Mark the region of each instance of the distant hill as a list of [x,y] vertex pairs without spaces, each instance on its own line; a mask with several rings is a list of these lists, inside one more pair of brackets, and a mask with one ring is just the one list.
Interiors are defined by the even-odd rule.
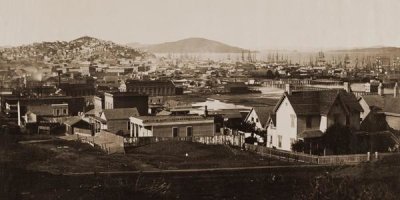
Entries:
[[8,60],[15,61],[28,60],[57,62],[58,61],[65,61],[69,62],[73,60],[87,61],[98,60],[113,60],[123,58],[130,59],[134,59],[137,57],[141,57],[154,56],[150,54],[127,46],[117,44],[113,42],[102,40],[88,36],[84,36],[68,42],[66,41],[44,42],[2,49],[2,57]]
[[336,53],[341,53],[356,54],[360,54],[379,55],[400,55],[400,48],[398,47],[370,47],[366,48],[360,48],[350,49],[334,50],[329,52]]
[[241,53],[244,49],[237,47],[232,46],[216,41],[206,39],[202,38],[189,38],[173,42],[168,42],[159,44],[149,45],[144,45],[140,46],[140,44],[136,43],[130,44],[130,47],[141,48],[150,52],[155,53]]

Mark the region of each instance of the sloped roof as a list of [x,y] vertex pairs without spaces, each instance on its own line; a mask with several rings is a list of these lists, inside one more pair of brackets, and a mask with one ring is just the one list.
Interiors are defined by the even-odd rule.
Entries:
[[389,98],[385,98],[385,102],[383,112],[388,113],[400,114],[400,98],[397,98],[391,97]]
[[392,96],[369,95],[368,95],[362,97],[368,105],[371,108],[376,110],[377,111],[381,111],[387,113],[391,113],[400,114],[400,98],[395,98]]
[[384,97],[379,95],[366,95],[362,97],[368,105],[370,107],[374,107],[380,109],[382,109],[383,108],[385,103],[384,102]]
[[290,95],[284,92],[284,95],[278,103],[274,110],[275,113],[284,99],[284,98],[288,98],[288,99],[297,115],[302,115],[304,114],[309,115],[313,115],[328,114],[328,113],[335,102],[337,98],[342,102],[346,110],[357,111],[361,112],[363,110],[357,99],[354,94],[348,93],[344,90],[324,90],[320,91],[295,91]]
[[263,107],[255,107],[253,108],[257,115],[260,122],[263,127],[264,127],[268,120],[270,116],[273,111],[274,107],[270,106],[267,106]]
[[303,131],[302,133],[300,133],[298,137],[301,138],[314,138],[321,137],[323,134],[323,132],[319,130],[307,130]]
[[138,112],[137,108],[117,108],[115,109],[105,109],[103,112],[107,120],[128,119],[132,116],[139,116],[139,112]]
[[82,120],[79,116],[75,116],[67,118],[64,122],[64,124],[70,125],[71,126],[77,123]]

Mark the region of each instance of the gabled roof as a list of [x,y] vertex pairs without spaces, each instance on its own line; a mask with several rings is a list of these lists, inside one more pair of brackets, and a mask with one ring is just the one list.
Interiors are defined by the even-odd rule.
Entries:
[[297,115],[324,115],[328,114],[332,106],[333,106],[337,99],[339,100],[347,111],[356,111],[361,112],[363,110],[357,99],[354,94],[348,93],[344,90],[324,90],[320,91],[295,91],[290,95],[285,92],[274,109],[275,113],[285,98],[289,98],[288,99],[294,110]]
[[254,111],[257,115],[260,122],[263,127],[265,126],[270,116],[273,112],[274,107],[269,106],[266,106],[262,107],[254,107],[247,116],[249,116],[252,111]]
[[385,102],[384,97],[379,95],[366,95],[362,97],[367,104],[370,108],[382,109],[384,108]]
[[385,113],[389,113],[400,114],[400,98],[396,98],[392,96],[369,95],[368,95],[362,97],[370,108],[376,111],[380,111]]
[[103,111],[104,117],[105,115],[106,120],[110,120],[125,119],[129,119],[129,117],[135,116],[139,116],[139,112],[138,112],[137,108],[117,108],[115,109],[106,109]]
[[65,122],[63,123],[71,126],[77,123],[82,120],[82,118],[78,116],[72,116],[74,117],[70,117],[65,120],[67,121],[63,121]]

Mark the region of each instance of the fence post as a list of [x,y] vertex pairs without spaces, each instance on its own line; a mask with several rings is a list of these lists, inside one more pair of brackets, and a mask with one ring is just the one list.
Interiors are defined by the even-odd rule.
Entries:
[[367,152],[367,161],[370,161],[370,152]]
[[378,160],[378,152],[375,152],[375,159]]

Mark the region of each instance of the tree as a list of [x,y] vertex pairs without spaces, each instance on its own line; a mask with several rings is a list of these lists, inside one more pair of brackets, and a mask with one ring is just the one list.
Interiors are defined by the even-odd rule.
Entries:
[[355,140],[355,137],[349,127],[338,124],[334,124],[326,130],[325,134],[322,137],[322,142],[325,148],[331,150],[333,154],[347,154],[352,153],[353,149],[352,145]]
[[240,128],[238,129],[241,131],[246,132],[250,132],[254,133],[256,131],[255,128],[255,123],[249,122],[245,121],[247,122],[244,122],[242,123]]

